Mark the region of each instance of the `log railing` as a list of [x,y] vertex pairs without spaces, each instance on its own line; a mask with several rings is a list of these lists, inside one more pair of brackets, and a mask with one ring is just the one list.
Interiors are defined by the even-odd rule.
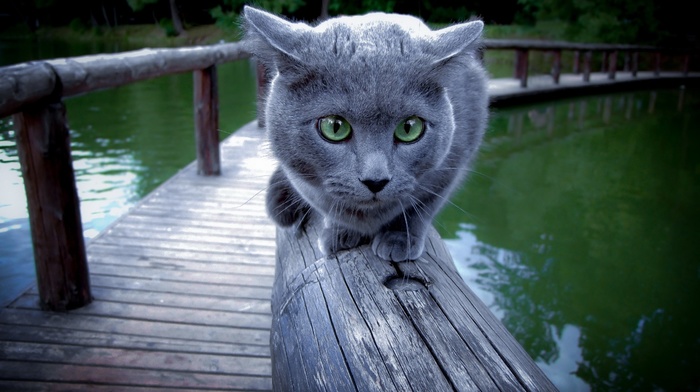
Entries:
[[551,73],[554,84],[559,84],[562,67],[561,59],[562,52],[567,51],[573,52],[572,73],[581,74],[584,82],[589,82],[593,71],[592,66],[593,53],[602,52],[601,68],[600,72],[607,73],[607,79],[614,80],[620,67],[619,62],[622,57],[622,70],[630,72],[633,77],[637,76],[639,69],[639,58],[641,53],[651,57],[653,74],[658,77],[661,72],[662,55],[679,57],[681,62],[681,69],[677,71],[687,76],[690,70],[690,60],[692,56],[698,56],[698,50],[668,49],[650,46],[632,45],[576,43],[555,41],[525,40],[504,40],[484,39],[484,50],[513,50],[515,54],[514,77],[520,80],[520,87],[527,88],[529,69],[529,53],[533,51],[549,52],[553,54]]
[[68,310],[86,305],[92,301],[79,204],[72,163],[66,113],[63,98],[103,89],[116,87],[170,74],[194,72],[194,101],[195,135],[199,175],[216,175],[220,174],[218,123],[218,102],[216,64],[247,58],[243,43],[177,49],[147,49],[116,54],[87,56],[26,63],[0,68],[0,118],[12,115],[17,138],[17,149],[26,191],[41,307],[50,310]]
[[[14,116],[18,153],[26,190],[40,298],[44,309],[65,310],[79,307],[91,302],[91,297],[79,205],[72,165],[64,98],[103,89],[116,87],[170,74],[194,72],[194,104],[198,170],[201,175],[219,175],[217,64],[248,58],[244,42],[208,46],[173,49],[146,49],[114,54],[104,54],[24,63],[0,68],[0,117]],[[485,40],[485,50],[514,50],[516,54],[516,74],[523,87],[527,87],[528,51],[551,51],[555,53],[553,71],[554,82],[558,83],[561,67],[561,51],[574,50],[574,72],[579,72],[579,54],[583,53],[583,79],[590,80],[592,51],[604,51],[609,78],[615,78],[619,53],[625,53],[625,62],[636,75],[639,53],[646,52],[654,56],[655,72],[659,74],[662,52],[682,55],[683,73],[689,72],[691,51],[672,52],[644,46],[587,44],[525,40]],[[266,89],[264,68],[258,66],[259,122],[263,126],[262,104]]]

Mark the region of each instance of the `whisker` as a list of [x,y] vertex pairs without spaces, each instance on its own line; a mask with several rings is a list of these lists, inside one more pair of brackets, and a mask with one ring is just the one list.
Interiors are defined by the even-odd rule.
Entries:
[[471,218],[475,220],[478,220],[476,216],[468,212],[448,198],[435,192],[424,186],[419,184],[418,186],[423,190],[437,197],[456,208],[463,213]]

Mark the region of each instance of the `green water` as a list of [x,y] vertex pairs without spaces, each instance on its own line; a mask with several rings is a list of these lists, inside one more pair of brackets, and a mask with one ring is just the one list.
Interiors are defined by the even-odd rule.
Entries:
[[700,90],[672,90],[626,93],[499,110],[494,113],[487,141],[469,182],[439,218],[438,229],[445,238],[465,278],[562,390],[686,390],[697,391],[700,386],[700,319],[697,302],[700,293]]
[[[494,111],[488,136],[472,177],[435,222],[466,281],[493,310],[562,391],[608,390],[700,390],[700,320],[694,300],[700,297],[700,231],[697,224],[700,219],[700,91],[678,88],[590,97]],[[88,241],[145,195],[195,158],[192,105],[192,75],[184,73],[66,100],[84,227]],[[25,201],[10,118],[0,120],[0,303],[7,302],[35,280]],[[219,67],[222,138],[255,117],[255,90],[252,67],[245,61]],[[109,51],[125,48],[81,47],[61,53],[53,46],[21,46],[0,42],[3,63],[11,52],[21,59],[85,54],[93,49]]]

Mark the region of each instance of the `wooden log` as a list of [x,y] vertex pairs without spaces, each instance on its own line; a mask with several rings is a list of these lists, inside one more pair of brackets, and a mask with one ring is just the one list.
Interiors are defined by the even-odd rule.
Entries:
[[608,68],[608,60],[610,52],[608,51],[604,51],[602,52],[601,69],[600,73],[606,73]]
[[14,124],[17,137],[17,147],[26,191],[41,307],[48,310],[65,311],[89,304],[92,300],[79,203],[71,157],[69,131],[66,124],[65,107],[60,98],[41,101],[25,107],[24,111],[14,115]]
[[556,49],[553,53],[554,57],[553,60],[552,73],[554,84],[559,84],[561,71],[561,51]]
[[583,81],[586,82],[590,82],[591,67],[592,57],[592,52],[590,51],[586,51],[584,57],[584,62],[583,69],[584,67],[583,76]]
[[661,52],[656,52],[653,54],[654,62],[653,71],[655,76],[659,76],[661,69],[661,64],[662,56]]
[[215,175],[220,175],[221,171],[219,136],[219,107],[217,74],[215,66],[211,66],[204,69],[194,71],[194,92],[195,122],[195,133],[197,156],[197,174],[206,176]]
[[53,93],[56,82],[56,76],[51,67],[46,63],[40,62],[18,64],[0,69],[0,118],[13,114],[21,110],[22,105],[33,103],[48,96]]
[[302,233],[279,229],[277,235],[277,267],[272,297],[272,314],[271,347],[273,388],[278,391],[320,391],[331,390],[354,391],[453,391],[496,390],[555,391],[555,387],[501,323],[466,285],[459,275],[443,242],[434,230],[428,235],[426,254],[416,262],[392,263],[378,259],[366,245],[328,257],[323,257],[316,246],[318,225],[312,225]]
[[610,80],[614,80],[616,76],[617,64],[617,60],[618,52],[614,51],[610,53],[608,67],[608,73],[607,78]]
[[516,55],[515,70],[514,74],[515,78],[520,79],[520,86],[523,88],[527,87],[527,83],[529,62],[529,54],[528,50],[524,49],[516,49]]
[[249,57],[244,43],[228,43],[207,46],[179,48],[146,49],[110,54],[101,54],[48,60],[5,67],[0,67],[0,118],[19,111],[21,105],[33,102],[50,94],[56,79],[61,81],[63,98],[97,90],[116,87],[144,80],[171,74],[193,71],[219,64]]

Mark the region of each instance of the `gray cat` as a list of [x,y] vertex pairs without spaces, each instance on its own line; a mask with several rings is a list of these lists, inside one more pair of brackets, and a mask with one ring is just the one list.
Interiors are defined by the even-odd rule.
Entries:
[[481,142],[488,116],[487,76],[475,54],[483,26],[479,20],[432,31],[420,20],[411,16],[379,13],[330,19],[314,27],[301,23],[293,23],[263,11],[246,6],[244,13],[247,40],[254,55],[271,69],[271,82],[266,104],[266,124],[272,151],[280,164],[271,178],[267,196],[267,212],[277,224],[284,227],[302,224],[311,210],[323,218],[324,228],[320,238],[321,249],[327,255],[368,242],[378,257],[391,261],[415,260],[423,254],[426,233],[434,217],[466,174]]

